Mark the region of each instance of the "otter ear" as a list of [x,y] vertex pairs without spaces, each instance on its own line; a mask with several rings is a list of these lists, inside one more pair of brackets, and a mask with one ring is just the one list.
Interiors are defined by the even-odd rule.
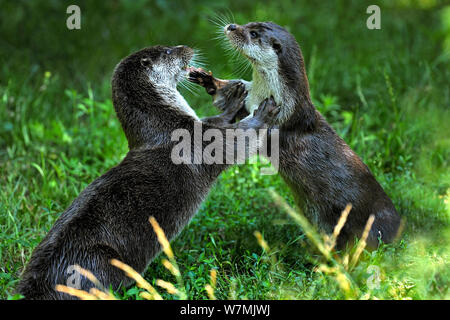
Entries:
[[278,55],[279,54],[282,52],[282,47],[278,40],[274,39],[272,39],[272,47]]
[[152,61],[150,58],[146,57],[145,57],[141,59],[141,65],[145,67],[149,67],[151,65]]

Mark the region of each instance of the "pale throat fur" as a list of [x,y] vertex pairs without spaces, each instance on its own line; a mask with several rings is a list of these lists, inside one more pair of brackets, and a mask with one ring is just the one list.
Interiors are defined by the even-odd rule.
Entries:
[[277,105],[281,106],[281,110],[277,117],[276,122],[281,123],[289,118],[292,112],[295,101],[291,95],[291,91],[286,85],[284,80],[280,75],[279,71],[278,58],[275,52],[271,50],[270,55],[270,59],[265,59],[266,63],[262,64],[256,63],[252,63],[253,67],[252,80],[251,82],[243,81],[248,92],[248,94],[245,100],[245,108],[250,113],[248,117],[252,117],[253,111],[257,109],[260,103],[267,98],[273,97]]

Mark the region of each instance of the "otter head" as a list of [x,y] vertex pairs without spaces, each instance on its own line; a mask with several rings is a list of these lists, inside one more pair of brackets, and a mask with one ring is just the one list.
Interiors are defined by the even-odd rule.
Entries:
[[[272,94],[278,104],[284,105],[278,119],[278,123],[287,122],[291,125],[298,122],[298,118],[306,119],[306,126],[309,127],[314,118],[314,109],[311,102],[308,82],[301,50],[294,36],[277,24],[270,22],[253,22],[243,25],[229,24],[224,27],[224,33],[232,46],[249,60],[253,66],[253,83],[252,90],[259,90],[263,95]],[[259,96],[263,99],[269,97]]]
[[190,61],[193,58],[194,52],[190,47],[180,45],[175,47],[157,46],[146,48],[132,54],[121,61],[116,68],[114,76],[115,79],[129,80],[133,83],[147,84],[158,87],[164,87],[175,88],[178,82],[182,80],[187,75],[187,68]]
[[290,36],[285,30],[280,27],[269,22],[252,22],[245,25],[229,24],[224,27],[225,34],[232,45],[235,48],[255,65],[272,65],[277,63],[279,59],[278,56],[283,53],[282,43],[280,37],[287,38]]
[[187,76],[188,65],[194,55],[194,50],[186,46],[169,47],[165,46],[153,46],[134,53],[125,58],[116,66],[112,80],[112,92],[114,107],[127,137],[130,147],[139,145],[145,141],[150,141],[154,135],[150,130],[154,129],[168,127],[168,123],[181,112],[190,114],[196,118],[195,112],[188,105],[176,88],[178,83]]
[[252,22],[245,25],[229,24],[224,27],[224,31],[226,36],[234,48],[235,48],[242,54],[249,59],[254,66],[264,67],[265,65],[268,68],[277,65],[280,67],[290,66],[291,71],[295,72],[298,65],[295,65],[295,61],[302,60],[301,51],[294,37],[285,29],[271,22]]

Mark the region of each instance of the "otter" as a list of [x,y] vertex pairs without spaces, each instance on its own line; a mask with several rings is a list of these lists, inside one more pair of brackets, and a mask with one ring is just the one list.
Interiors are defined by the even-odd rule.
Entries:
[[292,191],[297,205],[311,221],[323,232],[331,233],[346,205],[351,202],[352,207],[347,221],[338,238],[337,247],[342,250],[360,236],[370,215],[374,215],[375,218],[367,239],[368,248],[377,248],[381,240],[387,244],[395,239],[399,230],[400,218],[392,202],[369,169],[358,156],[333,129],[312,103],[301,49],[293,35],[283,28],[272,22],[252,22],[244,25],[229,24],[224,27],[224,33],[232,47],[249,60],[253,68],[252,81],[217,79],[199,67],[190,71],[190,81],[202,85],[213,98],[213,104],[224,111],[226,98],[223,93],[225,88],[229,90],[238,84],[245,84],[249,94],[245,97],[245,106],[238,114],[249,115],[261,101],[272,95],[282,110],[275,120],[275,127],[279,129],[279,172]]
[[[122,162],[91,183],[60,216],[46,236],[33,252],[17,289],[26,299],[77,299],[54,289],[57,284],[66,284],[73,271],[70,267],[76,264],[92,272],[106,288],[118,289],[121,285],[128,286],[133,282],[123,272],[110,264],[110,259],[118,259],[142,273],[161,249],[148,218],[154,216],[169,239],[173,239],[191,219],[221,172],[231,164],[173,164],[171,153],[176,142],[171,137],[171,133],[178,129],[182,129],[192,134],[195,126],[201,123],[203,132],[209,129],[220,130],[225,136],[225,130],[235,129],[237,137],[251,129],[264,128],[278,112],[273,100],[265,100],[252,119],[233,124],[229,123],[241,107],[239,99],[245,92],[244,85],[226,93],[230,104],[222,115],[200,120],[177,89],[177,83],[187,77],[187,67],[194,54],[193,50],[186,46],[167,47],[163,46],[153,46],[134,53],[125,58],[116,66],[112,79],[112,95],[114,108],[127,138],[130,149]],[[78,288],[87,291],[95,285],[82,276]],[[255,151],[247,144],[249,156]],[[223,148],[224,152],[234,152],[232,148]],[[196,157],[192,151],[191,158]]]

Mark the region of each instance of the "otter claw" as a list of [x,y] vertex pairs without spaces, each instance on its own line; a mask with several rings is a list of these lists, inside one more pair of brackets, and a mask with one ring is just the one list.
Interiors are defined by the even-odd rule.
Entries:
[[281,109],[279,106],[277,106],[272,96],[263,100],[257,109],[254,111],[253,116],[261,118],[264,122],[269,123],[273,122],[276,117],[279,113]]
[[216,93],[216,89],[214,88],[208,88],[206,89],[208,94],[210,95],[214,95]]

